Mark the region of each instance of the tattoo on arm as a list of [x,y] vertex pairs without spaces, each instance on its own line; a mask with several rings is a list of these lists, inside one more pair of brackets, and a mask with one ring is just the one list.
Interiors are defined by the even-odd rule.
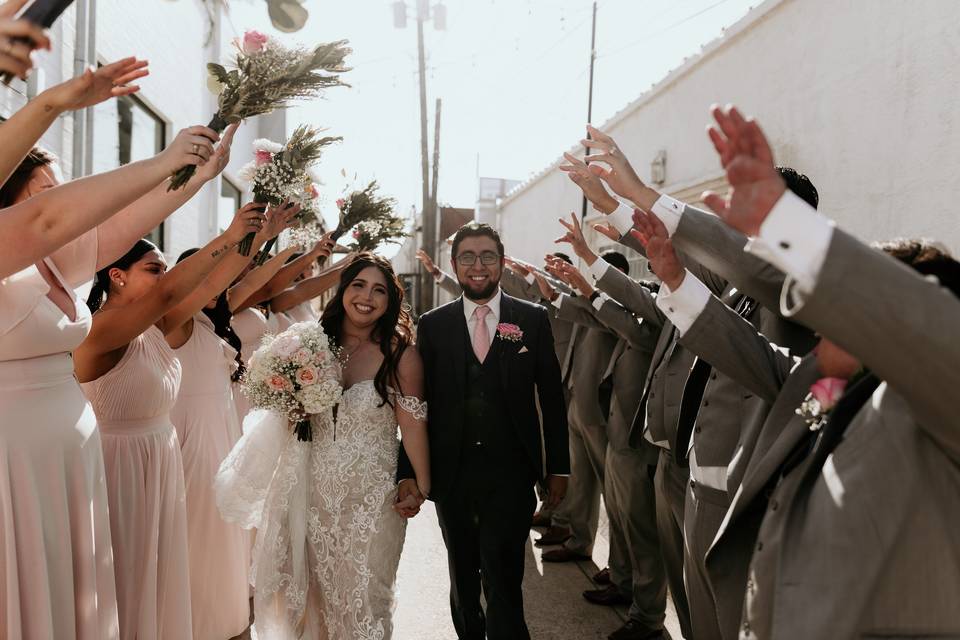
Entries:
[[219,248],[214,250],[211,254],[211,258],[216,258],[228,251],[233,246],[230,244],[226,244]]

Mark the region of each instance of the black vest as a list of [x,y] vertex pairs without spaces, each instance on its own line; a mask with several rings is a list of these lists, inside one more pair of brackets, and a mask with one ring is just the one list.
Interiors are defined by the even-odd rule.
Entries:
[[467,335],[466,345],[466,381],[463,430],[465,448],[476,447],[478,442],[491,461],[511,466],[525,463],[523,448],[510,419],[501,374],[501,340],[495,339],[482,365],[474,353]]

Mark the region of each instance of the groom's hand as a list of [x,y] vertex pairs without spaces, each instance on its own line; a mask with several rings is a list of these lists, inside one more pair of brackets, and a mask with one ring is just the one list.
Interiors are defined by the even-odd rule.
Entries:
[[398,514],[405,518],[410,518],[418,514],[424,499],[415,480],[411,478],[403,480],[399,483],[396,502],[393,508]]
[[550,475],[546,478],[548,495],[546,502],[545,508],[552,510],[559,506],[565,495],[567,490],[568,480],[568,476]]

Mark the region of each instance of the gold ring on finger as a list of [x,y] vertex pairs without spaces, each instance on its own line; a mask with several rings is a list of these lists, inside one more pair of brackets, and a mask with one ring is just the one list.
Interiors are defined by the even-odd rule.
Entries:
[[199,150],[199,145],[195,143],[192,146],[192,153],[196,155],[198,154]]

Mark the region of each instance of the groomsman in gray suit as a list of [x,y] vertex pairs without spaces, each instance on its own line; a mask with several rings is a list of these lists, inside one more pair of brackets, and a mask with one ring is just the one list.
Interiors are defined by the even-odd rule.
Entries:
[[[577,301],[573,296],[553,291],[541,276],[538,280],[544,297],[550,297],[559,318],[582,326],[576,328],[577,335],[561,367],[569,396],[568,419],[573,426],[569,430],[571,442],[571,476],[565,501],[553,516],[553,525],[558,529],[568,528],[570,534],[561,547],[544,552],[542,559],[547,562],[564,562],[591,559],[598,523],[601,491],[603,487],[607,439],[606,409],[600,393],[600,381],[618,340],[614,334],[595,321],[589,326],[590,314],[576,308]],[[629,265],[623,255],[609,256],[610,261],[618,261],[620,269],[628,269]],[[614,563],[627,555],[625,549],[612,550]],[[556,529],[547,533],[541,544],[553,542],[548,536],[557,533]]]
[[[617,604],[625,595],[630,602],[629,618],[624,626],[610,634],[610,640],[632,640],[661,637],[665,614],[667,581],[658,542],[654,477],[659,455],[656,447],[644,441],[638,449],[629,445],[629,433],[642,390],[636,381],[645,377],[660,330],[645,323],[607,295],[593,289],[585,277],[573,266],[559,265],[563,273],[582,295],[577,306],[584,309],[586,300],[590,300],[590,316],[618,335],[619,339],[603,377],[602,385],[610,385],[612,390],[608,414],[608,442],[605,467],[604,497],[609,514],[611,547],[610,586],[583,594],[589,601],[599,604]],[[614,549],[619,545],[628,551],[623,563],[614,562]],[[580,253],[588,267],[599,259],[595,254]]]
[[[785,354],[722,304],[692,274],[681,269],[662,225],[649,218],[646,232],[650,257],[673,282],[671,295],[660,300],[696,350],[775,403],[752,448],[740,488],[706,561],[713,583],[738,582],[746,592],[741,638],[957,637],[960,630],[955,608],[960,587],[960,563],[943,560],[960,556],[955,530],[960,522],[960,432],[953,393],[960,382],[960,344],[955,337],[960,318],[960,264],[929,244],[900,242],[883,247],[890,257],[851,238],[787,190],[772,165],[770,150],[758,126],[732,110],[715,112],[719,130],[711,132],[734,191],[728,201],[712,195],[707,202],[735,229],[753,238],[746,251],[766,259],[790,277],[783,289],[781,311],[813,327],[823,335],[815,353],[801,360]],[[754,552],[746,570],[738,560],[745,546]],[[941,282],[925,279],[890,256]]]

